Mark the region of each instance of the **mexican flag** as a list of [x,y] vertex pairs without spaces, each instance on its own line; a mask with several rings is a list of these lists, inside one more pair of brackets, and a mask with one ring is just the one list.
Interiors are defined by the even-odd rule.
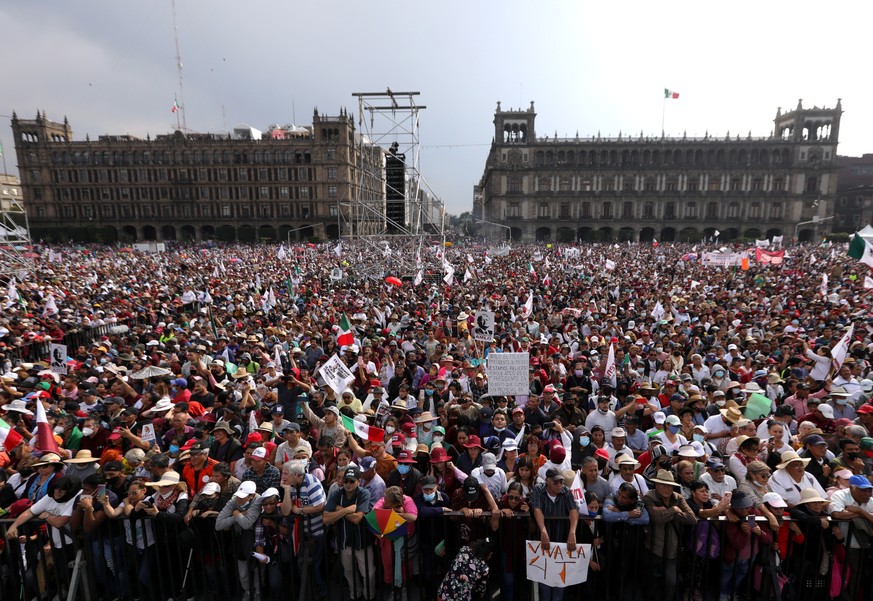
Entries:
[[343,426],[350,432],[354,433],[363,440],[375,442],[383,442],[385,437],[385,431],[381,429],[356,420],[345,415],[341,415]]
[[664,98],[667,99],[678,99],[680,94],[676,91],[665,88],[664,91]]
[[171,109],[171,113],[176,113],[179,109],[177,101],[174,100],[174,102]]
[[855,234],[852,239],[849,246],[848,253],[849,256],[873,268],[873,246],[858,234]]
[[532,263],[529,262],[529,274],[534,277],[536,277],[536,273]]
[[337,344],[341,346],[350,345],[354,344],[354,335],[351,330],[351,325],[345,313],[343,313],[338,325],[339,329],[339,333],[337,337]]
[[22,442],[23,438],[17,431],[12,429],[5,421],[0,420],[0,445],[4,450],[9,451],[16,447],[20,443]]

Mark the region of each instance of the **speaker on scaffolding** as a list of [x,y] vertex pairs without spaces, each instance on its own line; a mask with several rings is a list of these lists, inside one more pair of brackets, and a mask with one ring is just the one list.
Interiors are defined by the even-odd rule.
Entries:
[[391,233],[398,233],[406,224],[405,169],[406,171],[405,154],[398,152],[398,145],[395,141],[391,146],[386,157],[385,177],[386,185],[386,209],[387,231]]

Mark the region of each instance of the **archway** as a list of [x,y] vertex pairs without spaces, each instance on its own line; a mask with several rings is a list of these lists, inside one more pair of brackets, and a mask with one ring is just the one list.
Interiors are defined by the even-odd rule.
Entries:
[[507,230],[507,240],[514,241],[521,241],[523,237],[523,233],[521,228],[515,227],[511,227],[510,230]]
[[569,243],[574,242],[575,238],[575,233],[573,229],[565,227],[558,228],[556,241],[559,242]]
[[222,225],[217,228],[215,234],[216,240],[228,242],[236,240],[236,231],[234,227],[230,225]]
[[258,240],[268,242],[275,242],[277,239],[276,228],[270,225],[261,225],[258,229]]
[[759,229],[755,228],[750,228],[744,231],[743,237],[750,241],[761,239],[761,233]]
[[768,240],[782,235],[782,230],[777,228],[770,228],[772,229],[768,229],[766,233],[766,237]]
[[640,231],[639,240],[641,242],[652,242],[655,237],[655,232],[654,228],[649,227],[645,227]]
[[551,238],[551,229],[547,227],[541,227],[536,229],[535,237],[536,241],[549,241]]
[[[717,231],[717,228],[712,227],[708,227],[703,229],[703,235],[704,239],[714,239],[715,235],[715,231]],[[719,232],[719,236],[721,236],[721,232]]]
[[813,241],[814,230],[805,228],[798,231],[798,242],[809,242]]
[[597,233],[589,227],[580,227],[577,232],[577,236],[579,241],[588,242],[593,242],[597,240]]
[[240,242],[256,242],[256,230],[254,226],[250,225],[243,225],[238,228],[237,237]]
[[679,242],[698,242],[701,238],[700,234],[696,228],[689,227],[683,229],[679,234]]
[[115,243],[118,239],[118,234],[116,228],[111,226],[107,226],[94,230],[88,238],[99,243]]
[[142,230],[143,234],[143,239],[147,241],[153,241],[157,240],[157,232],[155,227],[150,225],[146,225],[148,226],[143,226]]
[[660,242],[672,242],[676,240],[676,232],[675,228],[671,227],[666,227],[661,230]]
[[164,225],[161,229],[162,240],[176,240],[176,227],[169,225]]
[[600,241],[605,242],[611,242],[614,238],[613,229],[609,227],[602,227],[599,231],[600,237]]
[[339,226],[336,224],[329,224],[325,226],[325,233],[328,239],[335,240],[339,238]]
[[637,238],[636,233],[633,228],[628,227],[624,227],[619,230],[618,234],[618,238],[619,242],[625,242],[629,241],[634,242]]
[[196,230],[194,226],[186,225],[181,228],[181,237],[183,241],[194,241],[196,238]]
[[125,242],[137,242],[137,232],[135,226],[124,226],[122,229],[122,240]]
[[723,231],[719,237],[720,240],[727,241],[732,241],[737,239],[739,235],[739,230],[736,228],[728,228],[727,230]]
[[305,226],[297,232],[298,238],[301,241],[307,241],[307,240],[315,237],[314,230],[313,226]]
[[216,231],[214,226],[210,225],[205,225],[201,227],[201,240],[210,240],[214,239],[216,235]]

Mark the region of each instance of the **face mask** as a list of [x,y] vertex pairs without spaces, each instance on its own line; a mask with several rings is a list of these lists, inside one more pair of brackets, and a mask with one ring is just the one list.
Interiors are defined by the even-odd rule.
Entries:
[[837,398],[836,400],[836,404],[843,406],[847,404],[848,399],[846,398]]
[[725,405],[725,401],[723,400],[719,400],[714,403],[719,407],[723,407]]
[[582,370],[575,370],[574,372],[575,376],[580,377],[581,377],[584,375],[584,371]]
[[724,376],[724,372],[718,371],[716,372],[714,372],[713,375],[716,378],[721,378]]
[[679,426],[668,426],[669,433],[676,434],[678,433],[680,429]]
[[431,389],[426,389],[425,393],[426,393],[427,396],[432,396],[432,395],[434,391]]
[[401,464],[400,466],[399,464],[397,469],[400,474],[404,475],[408,474],[411,468],[411,466],[405,464]]
[[591,511],[589,508],[588,515],[591,517],[595,517],[599,514],[598,513],[597,511]]
[[240,506],[240,510],[241,510],[245,511],[251,503],[251,501],[247,501],[246,503]]
[[169,452],[172,454],[178,453],[180,448],[176,445],[171,445],[169,448]]
[[87,437],[91,436],[94,432],[95,431],[91,428],[85,427],[82,431],[83,436]]
[[608,413],[608,408],[606,409],[598,408],[598,411],[599,413],[604,415]]
[[58,435],[63,434],[64,430],[64,427],[62,426],[56,426],[55,428],[54,426],[53,432]]
[[424,492],[423,497],[426,502],[432,502],[434,501],[436,497],[436,493],[435,492],[433,493],[429,493],[431,494],[425,493]]
[[440,443],[444,440],[444,436],[435,434],[433,437],[433,442],[436,443]]
[[396,430],[396,428],[392,426],[386,426],[385,430],[387,432],[385,433],[391,434],[395,432]]
[[579,439],[580,446],[583,447],[587,447],[590,443],[590,437],[586,436],[581,436]]
[[699,442],[703,443],[705,441],[705,437],[704,435],[695,433],[694,435],[693,433],[693,440]]
[[494,430],[499,433],[504,431],[506,429],[504,428],[499,428],[495,427]]

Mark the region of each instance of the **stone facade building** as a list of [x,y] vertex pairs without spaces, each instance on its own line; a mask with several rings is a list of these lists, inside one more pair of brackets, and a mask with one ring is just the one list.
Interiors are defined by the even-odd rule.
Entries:
[[806,110],[800,101],[792,112],[777,111],[772,136],[761,138],[739,135],[670,138],[637,136],[556,138],[537,136],[533,101],[528,109],[502,110],[499,102],[494,117],[495,135],[481,180],[474,190],[473,216],[484,221],[479,230],[494,237],[533,241],[588,241],[625,240],[694,241],[720,233],[720,240],[751,239],[782,235],[807,240],[827,232],[831,221],[816,222],[833,214],[839,168],[836,158],[842,103],[831,109],[815,107]]
[[854,233],[869,225],[873,226],[873,154],[865,154],[860,157],[853,157],[841,156],[837,158],[840,169],[833,228],[834,232]]
[[[339,116],[322,116],[315,110],[311,128],[271,126],[265,134],[250,128],[239,128],[232,134],[176,132],[143,139],[127,135],[110,135],[75,142],[69,121],[55,122],[40,113],[31,121],[12,116],[12,124],[21,182],[33,239],[71,239],[96,241],[191,240],[288,240],[338,238],[342,212],[351,210],[353,199],[384,203],[384,150],[368,143],[362,144],[351,116],[341,109]],[[384,229],[384,224],[373,223],[374,230]]]

